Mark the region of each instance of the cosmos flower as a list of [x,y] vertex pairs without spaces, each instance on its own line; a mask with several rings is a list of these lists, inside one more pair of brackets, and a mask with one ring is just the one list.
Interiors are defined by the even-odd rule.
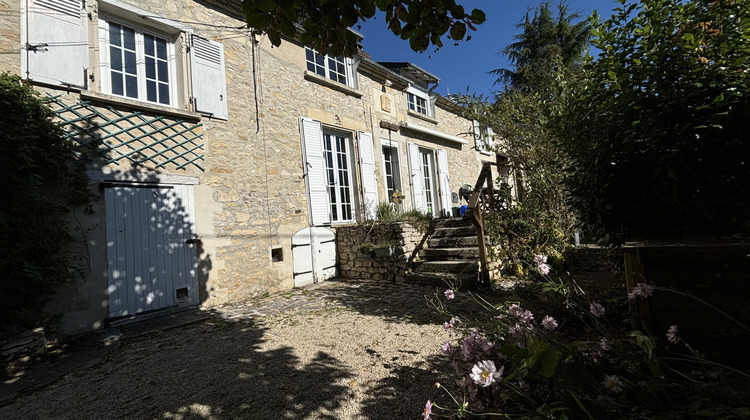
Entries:
[[487,387],[501,378],[505,367],[503,365],[498,372],[493,361],[481,361],[473,366],[471,374],[469,376],[476,384],[483,387]]

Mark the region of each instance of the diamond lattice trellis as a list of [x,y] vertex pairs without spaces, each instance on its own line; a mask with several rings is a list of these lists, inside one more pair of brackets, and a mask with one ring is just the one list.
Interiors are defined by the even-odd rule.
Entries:
[[67,104],[57,96],[48,95],[49,104],[59,119],[63,122],[67,138],[92,149],[98,154],[108,159],[108,163],[116,163],[125,159],[137,164],[151,163],[156,168],[168,168],[185,169],[191,165],[203,171],[202,162],[204,161],[201,123],[193,123],[182,120],[145,114],[139,111],[124,112],[109,106],[105,106],[106,112],[102,112],[87,101],[80,100],[73,104]]

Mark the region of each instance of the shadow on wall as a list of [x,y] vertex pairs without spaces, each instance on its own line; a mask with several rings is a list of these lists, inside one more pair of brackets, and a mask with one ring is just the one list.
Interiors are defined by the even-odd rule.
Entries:
[[195,232],[195,206],[193,200],[193,185],[197,184],[197,177],[166,175],[140,168],[131,171],[103,174],[97,184],[103,198],[106,256],[108,318],[116,319],[159,311],[172,310],[197,306],[208,297],[207,283],[212,266],[211,256],[205,252],[200,239]]

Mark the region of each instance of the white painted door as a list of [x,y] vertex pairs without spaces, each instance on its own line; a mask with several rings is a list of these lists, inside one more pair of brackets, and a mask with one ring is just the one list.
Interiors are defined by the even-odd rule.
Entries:
[[337,273],[336,266],[336,240],[335,233],[326,227],[308,227],[297,232],[292,238],[292,244],[294,279],[294,286],[298,287],[336,277]]
[[171,308],[194,306],[199,304],[197,272],[197,250],[194,241],[195,224],[192,185],[138,185],[118,184],[105,188],[109,317],[122,317]]

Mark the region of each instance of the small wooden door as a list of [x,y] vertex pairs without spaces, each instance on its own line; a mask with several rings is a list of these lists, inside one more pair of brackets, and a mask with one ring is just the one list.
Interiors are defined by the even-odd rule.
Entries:
[[197,271],[197,251],[195,243],[195,224],[192,185],[137,185],[119,184],[105,187],[109,317],[114,318],[173,308],[199,305]]
[[297,232],[292,238],[294,285],[298,287],[332,278],[337,275],[336,264],[336,240],[335,233],[326,227],[308,227]]

